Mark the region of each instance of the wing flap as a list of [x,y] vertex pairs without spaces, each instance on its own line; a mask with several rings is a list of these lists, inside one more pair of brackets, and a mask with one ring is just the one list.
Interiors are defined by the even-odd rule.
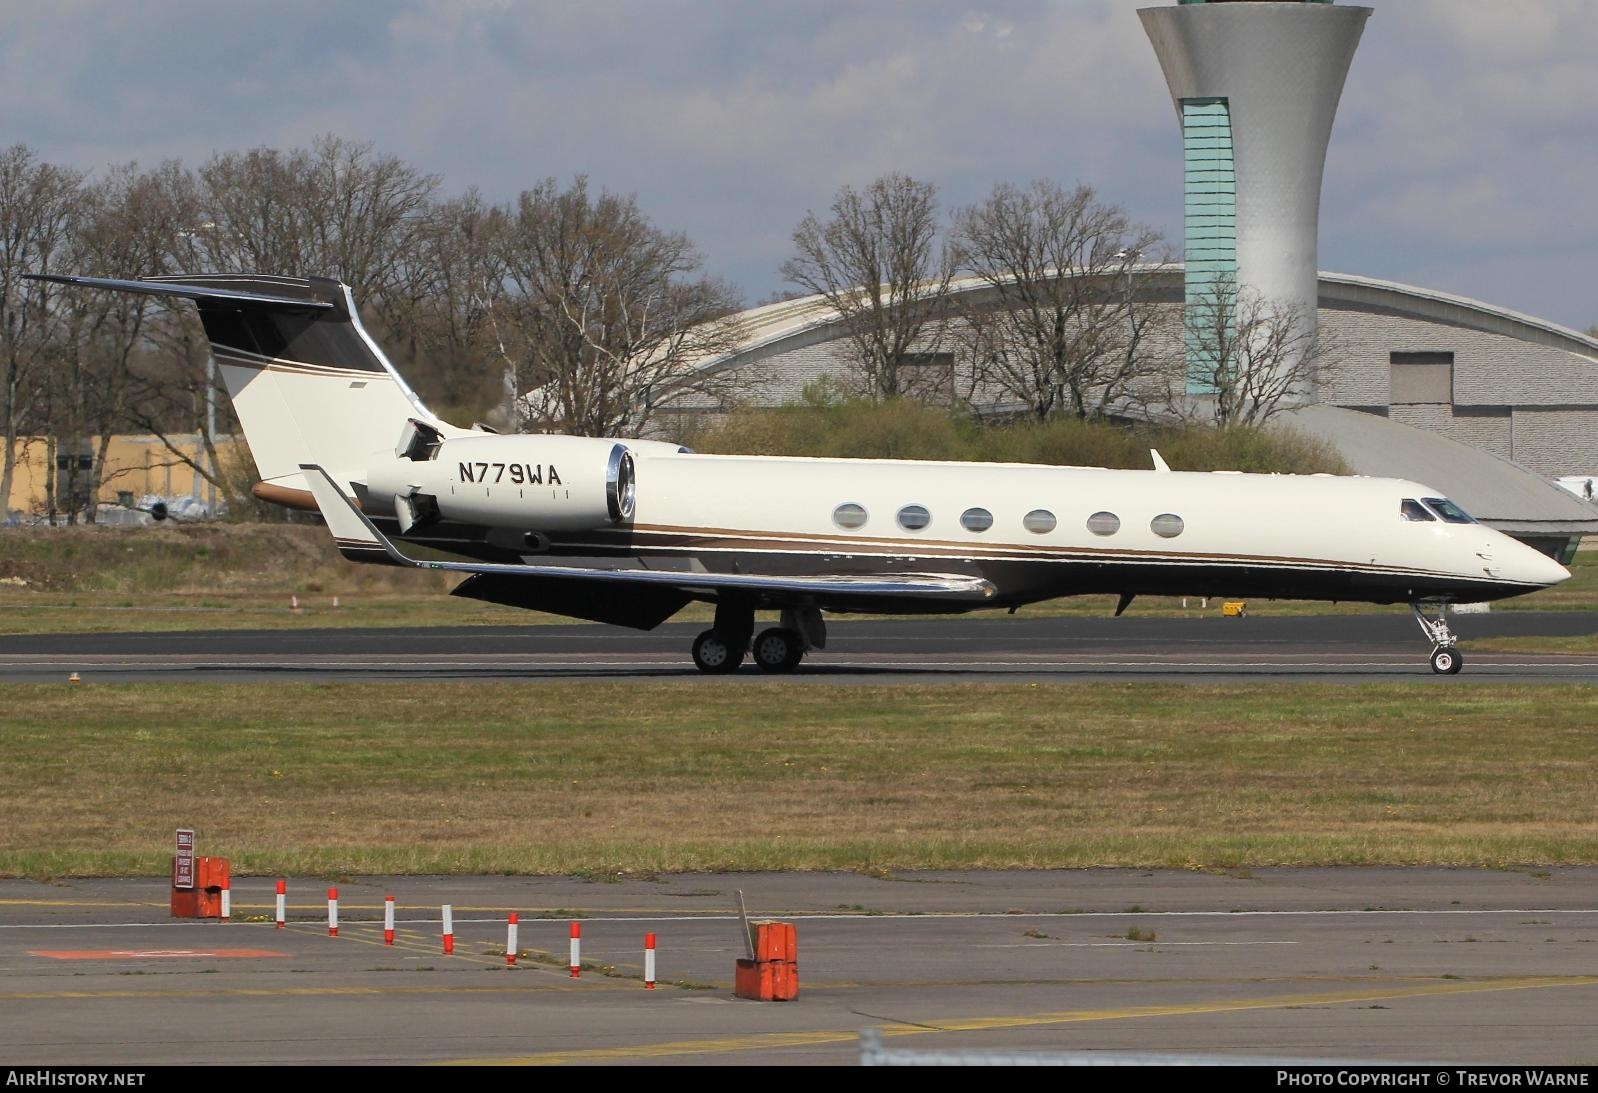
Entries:
[[342,554],[356,561],[375,561],[379,551],[390,564],[452,572],[577,580],[626,586],[663,586],[697,594],[730,591],[870,597],[884,596],[981,603],[994,597],[995,587],[983,578],[965,574],[925,573],[870,575],[826,574],[795,576],[695,573],[650,570],[436,561],[410,558],[378,529],[319,465],[305,464],[300,467]]

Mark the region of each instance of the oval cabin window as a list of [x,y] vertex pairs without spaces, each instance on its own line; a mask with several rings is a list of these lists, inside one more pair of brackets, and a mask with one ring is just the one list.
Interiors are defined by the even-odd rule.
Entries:
[[899,525],[906,530],[913,531],[921,530],[927,527],[931,521],[930,513],[925,507],[918,505],[907,505],[900,509],[897,515]]
[[1023,527],[1030,532],[1041,534],[1054,530],[1057,524],[1056,518],[1053,513],[1046,510],[1038,509],[1027,513],[1023,518]]
[[1120,528],[1120,520],[1115,514],[1105,511],[1093,513],[1087,520],[1086,525],[1088,530],[1095,535],[1104,536],[1114,535]]
[[971,508],[962,513],[960,521],[963,528],[972,532],[983,532],[991,528],[993,521],[992,515],[988,510],[981,508]]
[[861,505],[853,503],[846,503],[838,506],[834,511],[833,516],[834,523],[839,527],[848,530],[853,530],[864,526],[867,521],[867,512]]
[[1185,525],[1181,517],[1169,513],[1156,516],[1151,522],[1151,529],[1156,535],[1167,538],[1174,538],[1182,533]]

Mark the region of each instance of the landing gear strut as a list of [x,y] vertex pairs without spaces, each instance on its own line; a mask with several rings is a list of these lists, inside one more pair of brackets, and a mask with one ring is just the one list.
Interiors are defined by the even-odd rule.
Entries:
[[[1458,674],[1463,667],[1463,657],[1457,647],[1457,641],[1446,620],[1446,603],[1424,604],[1418,601],[1411,604],[1413,614],[1418,624],[1431,642],[1433,647],[1430,656],[1430,662],[1433,672],[1439,674]],[[1427,608],[1435,609],[1435,618],[1427,615]]]

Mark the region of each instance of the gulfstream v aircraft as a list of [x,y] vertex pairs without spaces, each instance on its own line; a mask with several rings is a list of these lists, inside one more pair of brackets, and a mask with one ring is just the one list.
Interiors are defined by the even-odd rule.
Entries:
[[[207,275],[129,280],[47,276],[46,281],[194,300],[263,481],[253,489],[260,499],[323,514],[339,548],[351,560],[450,571],[466,575],[454,595],[649,630],[695,600],[715,604],[714,625],[694,639],[692,661],[704,673],[734,672],[749,654],[763,671],[788,672],[827,640],[823,612],[940,613],[1007,607],[1081,593],[1116,593],[1119,613],[1137,595],[1194,595],[1409,603],[1431,647],[1433,671],[1457,673],[1462,661],[1446,619],[1446,604],[1512,597],[1564,581],[1570,574],[1550,557],[1478,523],[1436,490],[1415,482],[1364,477],[1172,472],[1158,459],[1149,471],[1023,465],[700,455],[666,442],[536,434],[504,435],[449,425],[424,407],[361,325],[349,288],[334,280],[248,275]],[[407,552],[417,546],[448,552],[457,561],[420,560]],[[780,623],[754,635],[756,612],[779,611]]]

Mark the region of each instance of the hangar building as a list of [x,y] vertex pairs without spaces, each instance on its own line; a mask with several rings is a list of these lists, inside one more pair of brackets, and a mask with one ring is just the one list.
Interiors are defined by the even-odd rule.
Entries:
[[[1318,277],[1319,322],[1338,347],[1331,376],[1306,406],[1291,412],[1293,426],[1329,441],[1356,473],[1413,478],[1444,491],[1483,521],[1562,556],[1584,535],[1598,535],[1598,508],[1552,484],[1551,478],[1598,472],[1598,338],[1480,302],[1397,283],[1323,272]],[[745,311],[742,342],[728,353],[699,362],[700,370],[737,375],[729,386],[743,401],[773,406],[799,402],[806,387],[826,377],[847,377],[853,368],[851,348],[839,317],[821,297],[810,296]],[[928,342],[918,359],[929,375],[916,387],[936,401],[969,401],[981,412],[1010,410],[972,381],[972,361],[961,356],[957,334]],[[1141,294],[1167,313],[1163,327],[1177,330],[1186,289],[1184,271],[1179,265],[1145,270]],[[689,395],[663,399],[656,427],[673,433],[672,417],[696,417],[719,406]],[[993,290],[978,278],[963,278],[952,284],[952,293],[972,308]],[[1163,350],[1172,371],[1184,368],[1180,339],[1167,338]]]

